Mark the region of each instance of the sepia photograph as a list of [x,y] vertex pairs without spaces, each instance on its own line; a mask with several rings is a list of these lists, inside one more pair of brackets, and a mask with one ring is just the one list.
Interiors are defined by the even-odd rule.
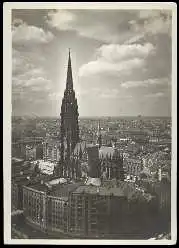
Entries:
[[177,177],[176,128],[176,90],[177,86],[176,71],[176,16],[177,8],[174,3],[47,3],[32,3],[5,3],[3,13],[4,23],[3,46],[4,68],[4,112],[3,121],[4,159],[3,163],[4,173],[4,242],[8,244],[143,244],[175,244],[177,231],[176,222],[176,183]]

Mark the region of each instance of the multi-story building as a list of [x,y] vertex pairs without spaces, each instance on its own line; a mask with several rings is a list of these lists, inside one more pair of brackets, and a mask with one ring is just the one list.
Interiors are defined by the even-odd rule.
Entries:
[[[26,221],[36,229],[38,229],[49,234],[53,234],[63,232],[75,237],[108,237],[120,235],[132,232],[129,227],[138,225],[137,219],[139,215],[140,205],[142,205],[143,213],[140,214],[146,216],[153,210],[148,202],[152,201],[157,214],[157,207],[153,198],[147,196],[147,194],[143,194],[137,190],[133,184],[119,181],[104,181],[100,186],[88,185],[81,182],[77,183],[53,184],[42,182],[28,184],[27,186],[23,186],[23,210]],[[134,221],[131,216],[136,217]]]
[[46,161],[53,161],[53,162],[61,160],[60,159],[60,141],[55,139],[48,139],[43,142],[43,159]]
[[20,175],[19,174],[22,169],[23,163],[24,165],[24,160],[22,159],[12,157],[11,166],[11,173],[12,177],[15,177],[16,175]]
[[29,138],[25,138],[15,141],[16,142],[12,142],[12,157],[17,157],[25,159],[28,159],[29,157],[36,158],[42,158],[42,142],[43,138],[41,137],[35,137],[37,138],[31,137],[27,137]]
[[23,206],[23,191],[22,189],[24,185],[28,185],[29,183],[29,179],[28,181],[27,177],[21,176],[19,177],[18,178],[18,179],[12,181],[11,188],[11,211],[20,210],[22,210]]
[[171,226],[170,227],[171,223],[171,182],[169,181],[165,178],[160,181],[158,180],[155,181],[145,180],[140,181],[139,184],[146,188],[147,191],[153,195],[155,195],[159,206],[159,219],[161,231],[166,230],[166,229],[170,230]]
[[128,157],[130,158],[125,158],[123,162],[124,168],[125,168],[125,172],[129,175],[130,175],[134,176],[139,177],[141,172],[143,168],[143,163],[142,159],[136,158],[132,158]]
[[48,184],[43,181],[40,181],[27,186],[23,186],[23,209],[25,218],[27,222],[35,228],[40,230],[44,232],[52,233],[59,232],[67,232],[68,224],[68,196],[70,191],[74,189],[78,185],[73,184],[67,185],[52,185]]
[[26,160],[36,160],[36,147],[31,146],[27,145],[26,146],[25,150],[26,148]]
[[[69,213],[69,231],[72,235],[83,236],[87,237],[90,236],[95,237],[99,235],[99,231],[103,234],[107,234],[109,230],[108,229],[109,220],[108,205],[105,196],[100,196],[98,195],[95,187],[91,186],[82,186],[78,188],[77,187],[76,191],[72,192],[69,198],[69,208],[70,206]],[[104,205],[100,208],[101,204],[103,204]]]

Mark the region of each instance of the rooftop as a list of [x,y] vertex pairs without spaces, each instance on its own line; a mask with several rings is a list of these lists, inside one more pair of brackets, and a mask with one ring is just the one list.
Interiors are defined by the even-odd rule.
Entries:
[[72,184],[62,185],[64,184],[58,185],[57,185],[53,191],[51,193],[52,196],[64,197],[68,197],[70,193],[76,190],[82,183],[70,183]]
[[104,158],[108,156],[108,157],[112,157],[116,155],[119,155],[119,149],[115,148],[116,147],[101,146],[101,148],[99,150],[99,157],[104,157]]
[[95,194],[102,195],[112,195],[113,193],[113,196],[125,196],[123,191],[119,188],[110,188],[110,189],[103,186],[99,187],[98,187],[91,185],[83,185],[81,186],[80,186],[76,189],[74,193],[78,193],[79,194],[83,193],[88,194],[97,195]]
[[73,192],[76,194],[80,194],[84,193],[86,194],[97,195],[110,196],[124,197],[128,200],[137,199],[141,199],[145,201],[149,201],[151,199],[151,195],[150,194],[146,194],[138,189],[134,183],[127,182],[123,181],[118,181],[114,179],[112,180],[107,180],[100,182],[96,181],[87,185],[82,182],[64,182],[62,179],[61,183],[59,178],[53,179],[55,180],[50,180],[50,178],[44,177],[39,178],[36,180],[31,180],[33,181],[28,180],[22,176],[22,177],[15,181],[22,185],[26,185],[30,188],[43,192],[48,192],[49,195],[56,197],[68,197],[71,192]]
[[30,183],[30,181],[26,178],[28,177],[23,175],[21,176],[16,177],[18,178],[14,178],[13,182],[19,185],[26,185]]
[[80,194],[82,193],[94,195],[99,194],[97,195],[109,196],[126,197],[126,199],[130,200],[139,198],[145,200],[149,200],[153,197],[149,194],[143,193],[138,189],[136,187],[134,183],[132,183],[121,181],[116,182],[115,180],[112,180],[108,181],[104,181],[101,186],[98,187],[93,185],[82,185],[75,189],[74,193]]
[[82,184],[81,182],[77,183],[60,184],[57,184],[50,187],[47,186],[48,181],[41,183],[41,181],[38,181],[40,182],[30,184],[29,187],[38,191],[47,192],[49,193],[49,195],[61,197],[66,197],[70,194],[69,193],[73,191]]

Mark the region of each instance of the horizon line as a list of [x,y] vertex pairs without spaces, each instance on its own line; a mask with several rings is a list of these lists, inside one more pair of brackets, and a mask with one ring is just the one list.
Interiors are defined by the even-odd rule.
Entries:
[[[112,116],[108,115],[103,115],[99,116],[95,115],[95,116],[90,115],[92,116],[89,115],[79,116],[79,118],[106,118],[113,117],[111,118],[119,117],[117,118],[122,117],[170,117],[170,118],[173,116],[169,115],[143,115],[140,114],[136,115],[110,115]],[[57,118],[61,116],[56,115],[36,115],[30,114],[32,115],[11,115],[11,117],[38,117],[42,118],[44,117]]]

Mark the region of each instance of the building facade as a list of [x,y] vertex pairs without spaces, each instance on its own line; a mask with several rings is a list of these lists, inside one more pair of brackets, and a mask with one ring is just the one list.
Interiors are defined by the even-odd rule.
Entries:
[[11,189],[11,211],[22,210],[23,208],[23,187],[24,185],[28,185],[29,184],[29,180],[25,177],[26,178],[22,177],[20,178],[19,176],[18,180],[12,180]]
[[49,234],[54,234],[65,233],[75,237],[84,237],[88,238],[103,237],[116,237],[120,234],[121,235],[129,234],[137,231],[130,228],[137,228],[142,222],[143,228],[148,228],[150,220],[145,220],[151,211],[155,211],[158,215],[157,208],[152,201],[145,200],[146,196],[144,196],[136,190],[134,186],[126,184],[127,183],[121,181],[117,184],[112,185],[111,181],[105,181],[107,182],[98,187],[90,185],[80,184],[73,184],[57,185],[56,188],[50,188],[45,184],[35,184],[23,186],[23,197],[22,201],[24,214],[26,221],[36,229],[40,230]]
[[45,140],[43,143],[43,159],[46,161],[51,161],[56,162],[60,160],[60,146],[59,141],[55,140]]
[[139,177],[141,172],[143,168],[143,163],[142,159],[136,158],[125,158],[124,160],[124,164],[123,164],[125,168],[125,171],[127,175],[131,175],[134,176]]

